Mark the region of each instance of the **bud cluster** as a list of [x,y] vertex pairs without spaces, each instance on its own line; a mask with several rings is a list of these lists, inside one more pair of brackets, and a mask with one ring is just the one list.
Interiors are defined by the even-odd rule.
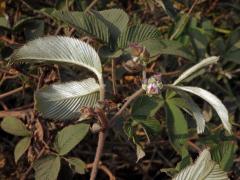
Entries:
[[160,94],[161,90],[163,86],[161,79],[161,75],[159,74],[157,75],[155,75],[151,77],[148,79],[144,80],[143,84],[142,82],[142,87],[146,92],[146,94],[150,96],[158,94]]
[[146,48],[141,45],[137,43],[133,43],[129,45],[131,52],[131,56],[132,54],[133,60],[134,62],[138,62],[144,65],[146,65],[149,60],[150,56],[150,55]]

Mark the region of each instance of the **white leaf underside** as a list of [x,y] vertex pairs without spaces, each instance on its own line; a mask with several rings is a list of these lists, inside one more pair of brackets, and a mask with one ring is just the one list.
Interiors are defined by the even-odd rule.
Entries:
[[219,59],[219,57],[213,56],[208,58],[207,58],[201,61],[197,64],[188,69],[184,72],[174,81],[173,85],[175,85],[182,81],[188,77],[195,72],[204,67],[214,63],[218,63],[217,62]]
[[184,93],[181,93],[182,98],[183,97],[187,104],[189,104],[189,107],[195,120],[196,120],[197,128],[197,133],[200,134],[204,132],[205,126],[205,120],[200,108],[199,107],[192,99],[190,96]]
[[216,96],[211,93],[210,92],[198,87],[184,86],[176,86],[170,85],[166,87],[172,88],[176,90],[180,90],[188,92],[196,95],[200,97],[206,101],[215,109],[221,120],[225,129],[231,134],[231,125],[229,121],[229,119],[228,112],[226,108],[222,103]]
[[73,65],[78,65],[86,68],[90,70],[96,74],[98,78],[101,77],[102,69],[100,59],[96,52],[91,46],[86,43],[74,38],[59,36],[49,36],[34,40],[29,42],[19,49],[15,51],[15,52],[11,57],[11,63],[25,63],[23,62],[32,63],[50,63],[63,64],[67,63]]
[[95,79],[90,78],[79,82],[75,81],[61,84],[55,84],[45,87],[41,89],[35,94],[36,104],[37,109],[41,112],[43,117],[56,120],[69,120],[79,118],[80,114],[80,107],[94,107],[99,99],[99,93],[100,89],[99,84],[96,83]]
[[184,169],[173,178],[173,180],[227,180],[229,179],[226,172],[224,172],[216,162],[212,161],[210,152],[208,151],[210,150],[205,149],[200,155],[193,165],[191,165],[187,167]]

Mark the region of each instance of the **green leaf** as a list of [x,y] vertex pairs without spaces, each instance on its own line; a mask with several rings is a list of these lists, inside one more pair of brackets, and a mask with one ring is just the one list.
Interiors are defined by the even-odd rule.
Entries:
[[196,56],[199,58],[197,59],[203,58],[205,57],[207,53],[207,49],[209,41],[209,40],[205,33],[199,28],[189,28],[188,32],[190,36],[193,46],[195,50]]
[[45,157],[40,159],[35,162],[33,167],[35,171],[35,180],[56,180],[58,176],[58,174],[60,170],[60,157],[58,156],[52,155],[48,155]]
[[187,153],[187,155],[183,156],[182,155],[182,160],[177,164],[176,169],[178,171],[179,171],[185,168],[189,165],[191,164],[192,160],[191,156]]
[[200,155],[193,165],[189,166],[184,169],[172,179],[175,180],[196,180],[204,180],[225,180],[229,179],[226,172],[225,172],[221,169],[217,163],[211,160],[211,155],[210,153],[206,148]]
[[24,35],[27,41],[36,39],[37,38],[42,37],[44,34],[44,21],[42,20],[38,20],[36,19],[31,21],[26,24],[25,25],[24,31]]
[[240,54],[240,49],[236,49],[238,50],[230,50],[226,52],[223,56],[224,59],[228,61],[231,61],[235,63],[240,64],[239,58]]
[[168,134],[170,141],[175,149],[177,151],[182,154],[182,149],[185,145],[187,141],[188,135],[188,129],[187,122],[182,112],[175,104],[170,101],[167,100],[166,103],[165,109],[167,117],[167,123],[166,121],[167,126]]
[[240,40],[239,42],[240,34],[240,28],[238,28],[232,32],[229,36],[229,37],[226,42],[226,49],[228,50],[232,48],[233,47],[239,47],[239,44]]
[[83,32],[89,35],[93,36],[102,41],[106,43],[110,42],[109,41],[110,33],[108,28],[106,24],[95,16],[95,15],[90,14],[86,14],[82,12],[72,11],[73,12],[67,11],[56,11],[51,14],[54,16],[54,17],[73,27],[75,27],[78,31]]
[[6,30],[10,30],[10,28],[8,20],[6,15],[4,15],[0,14],[0,28],[2,28]]
[[5,117],[1,123],[1,128],[8,133],[13,135],[20,136],[27,136],[31,135],[31,132],[28,130],[27,129],[25,125],[20,120],[15,118],[16,117]]
[[220,167],[225,171],[229,171],[231,168],[234,162],[234,159],[235,153],[238,147],[237,147],[236,143],[235,143],[231,141],[225,141],[221,143],[220,143],[214,148],[211,151],[212,159],[220,164]]
[[34,17],[24,17],[20,19],[14,24],[14,25],[12,29],[14,30],[12,31],[19,32],[17,31],[22,31],[26,25],[30,23],[32,21],[36,20],[36,18]]
[[138,124],[141,124],[146,130],[148,134],[152,134],[153,135],[158,134],[161,130],[160,122],[157,119],[149,117],[147,118],[137,118],[133,117],[133,121]]
[[141,117],[145,117],[151,116],[151,117],[155,115],[155,114],[158,110],[160,108],[163,106],[164,102],[162,99],[154,97],[145,96],[141,96],[135,101],[132,107],[132,116],[136,118]]
[[30,145],[31,141],[31,137],[25,137],[19,141],[16,146],[14,150],[14,154],[15,162],[17,163],[21,156],[23,155]]
[[61,84],[54,84],[43,88],[38,91],[35,95],[36,105],[37,109],[41,112],[43,117],[52,119],[56,120],[60,120],[75,119],[80,117],[80,107],[94,107],[97,103],[99,99],[100,93],[99,95],[100,87],[93,78],[90,78],[79,82],[75,81]]
[[175,27],[174,33],[171,35],[170,40],[176,39],[182,34],[185,29],[186,26],[189,21],[189,15],[187,14],[182,14],[180,17],[180,18],[176,24]]
[[229,119],[228,112],[226,108],[222,103],[216,96],[211,93],[210,92],[198,87],[184,86],[179,86],[167,85],[167,87],[172,89],[184,91],[194,94],[202,98],[206,101],[215,109],[221,120],[225,129],[231,134],[231,125],[229,121]]
[[175,85],[179,83],[197,71],[202,68],[211,64],[216,63],[217,63],[217,62],[219,59],[219,57],[214,56],[204,59],[195,65],[185,71],[174,81],[173,85]]
[[93,11],[93,12],[97,18],[101,20],[108,28],[110,32],[112,39],[112,40],[116,41],[117,37],[119,36],[121,32],[127,28],[127,26],[129,19],[128,15],[122,10],[120,9],[107,9],[109,10],[97,11]]
[[85,170],[86,166],[85,162],[78,158],[72,157],[65,159],[67,160],[69,164],[75,172],[79,173],[80,174],[85,174]]
[[71,125],[70,125],[64,128],[59,132],[55,138],[54,145],[55,149],[58,153],[60,155],[64,155],[66,154],[73,149],[76,145],[80,143],[80,142],[86,135],[89,130],[89,125],[87,124],[79,123],[81,124]]
[[97,75],[98,79],[102,79],[102,71],[101,62],[99,57],[95,50],[89,45],[77,39],[68,37],[58,36],[47,36],[49,37],[40,38],[29,42],[25,45],[19,49],[14,52],[10,59],[12,63],[20,63],[24,62],[29,63],[54,63],[61,64],[76,65],[84,67],[95,73]]
[[162,7],[166,14],[172,18],[174,20],[176,20],[177,14],[177,13],[173,5],[173,2],[170,0],[156,0],[156,4],[157,3]]
[[153,57],[162,54],[173,55],[182,57],[192,61],[196,60],[195,59],[195,58],[189,50],[190,49],[186,47],[181,43],[177,41],[169,40],[151,39],[144,41],[141,44],[149,51],[150,55],[150,57]]
[[130,43],[138,43],[151,39],[155,39],[160,37],[161,35],[160,31],[156,28],[156,27],[145,24],[140,24],[132,26],[129,27],[119,36],[117,44],[118,48],[124,48],[128,47]]

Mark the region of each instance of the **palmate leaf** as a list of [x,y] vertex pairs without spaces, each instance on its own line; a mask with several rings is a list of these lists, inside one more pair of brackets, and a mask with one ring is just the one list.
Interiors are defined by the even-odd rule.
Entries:
[[178,86],[170,85],[166,85],[166,87],[171,88],[176,90],[185,91],[196,95],[202,98],[206,101],[215,109],[221,120],[225,129],[231,134],[231,125],[229,121],[229,119],[228,112],[226,108],[222,103],[216,96],[211,93],[210,92],[198,87],[184,86]]
[[184,147],[186,144],[188,136],[188,127],[187,122],[185,118],[183,113],[180,108],[175,105],[171,100],[167,100],[166,103],[165,110],[167,118],[167,122],[166,123],[169,137],[170,141],[175,149],[175,150],[181,154],[183,153],[184,149]]
[[41,89],[35,94],[36,104],[37,109],[42,113],[43,117],[57,120],[74,119],[80,117],[80,108],[85,106],[86,107],[92,107],[96,104],[99,99],[100,93],[99,94],[100,89],[99,84],[96,83],[95,79],[90,78],[79,82],[70,82],[62,84],[54,84]]
[[29,42],[25,45],[19,49],[15,51],[11,57],[10,56],[11,63],[24,63],[22,62],[31,63],[50,63],[63,64],[76,65],[84,67],[95,73],[99,79],[103,78],[102,77],[102,69],[100,59],[96,52],[91,46],[86,43],[74,38],[59,36],[48,36],[50,37],[45,37],[34,40]]
[[125,48],[131,43],[139,43],[150,39],[154,39],[159,38],[161,34],[159,30],[155,27],[150,25],[144,24],[139,24],[137,25],[131,26],[128,28],[119,36],[117,44],[118,48]]
[[52,13],[53,16],[63,22],[77,29],[77,31],[84,32],[89,35],[93,36],[102,41],[108,44],[110,35],[109,30],[106,24],[99,19],[94,15],[88,14],[82,13],[84,12],[75,11],[69,12],[71,11],[56,11]]
[[226,172],[223,171],[216,162],[212,161],[210,152],[208,151],[210,150],[205,149],[200,155],[196,161],[193,165],[189,166],[184,169],[172,179],[175,180],[227,180],[229,179]]

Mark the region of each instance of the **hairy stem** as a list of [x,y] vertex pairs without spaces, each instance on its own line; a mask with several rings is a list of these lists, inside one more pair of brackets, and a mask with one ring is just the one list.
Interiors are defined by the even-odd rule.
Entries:
[[90,180],[95,180],[95,179],[97,175],[98,167],[99,163],[102,153],[105,141],[106,135],[106,131],[100,131],[98,137],[98,142],[97,149],[95,154],[95,158],[93,164],[93,165],[91,173]]

